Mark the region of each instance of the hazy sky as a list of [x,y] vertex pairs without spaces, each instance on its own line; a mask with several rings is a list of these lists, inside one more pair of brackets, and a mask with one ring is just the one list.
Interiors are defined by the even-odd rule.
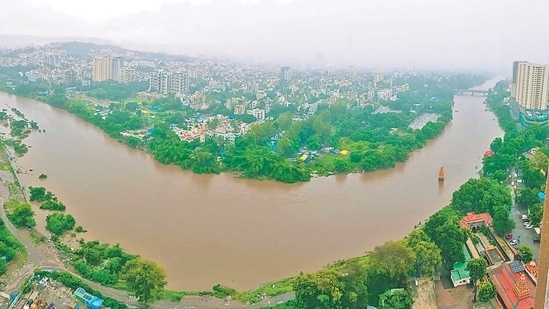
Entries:
[[137,43],[157,46],[165,51],[209,52],[258,60],[270,60],[294,62],[319,62],[362,65],[370,67],[451,68],[510,71],[512,61],[521,60],[549,64],[549,0],[279,0],[2,0],[0,15],[0,34],[17,34],[21,35],[97,37],[110,40],[116,43]]

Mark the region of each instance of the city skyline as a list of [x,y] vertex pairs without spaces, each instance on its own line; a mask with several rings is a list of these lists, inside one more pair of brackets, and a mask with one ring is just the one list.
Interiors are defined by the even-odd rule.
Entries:
[[29,0],[20,2],[9,0],[0,15],[1,34],[44,36],[97,37],[125,47],[190,55],[205,54],[223,55],[243,60],[284,62],[290,65],[308,64],[325,65],[355,65],[377,68],[488,70],[497,73],[510,73],[509,63],[524,59],[536,63],[549,63],[547,44],[542,38],[544,29],[549,29],[549,22],[542,13],[549,8],[549,3],[539,0],[531,0],[519,3],[510,0],[477,2],[471,1],[398,0],[389,2],[369,1],[349,1],[271,0],[174,0],[152,1],[84,1],[76,3],[60,0]]

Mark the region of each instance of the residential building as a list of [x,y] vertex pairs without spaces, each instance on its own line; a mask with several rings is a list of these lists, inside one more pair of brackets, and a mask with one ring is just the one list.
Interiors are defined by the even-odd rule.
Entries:
[[475,214],[474,212],[468,212],[465,216],[461,218],[460,223],[461,227],[465,228],[469,228],[473,230],[477,229],[483,226],[487,226],[487,227],[492,225],[493,220],[490,214],[486,213]]
[[260,109],[254,108],[256,109],[253,109],[246,111],[246,113],[252,115],[258,120],[260,120],[260,121],[265,119],[265,110],[261,109]]
[[291,69],[289,66],[285,66],[280,68],[280,80],[283,81],[289,81],[291,78]]
[[519,107],[526,110],[546,110],[548,101],[549,89],[549,66],[545,65],[531,63],[523,61],[515,61],[513,64],[513,76],[511,88],[511,96]]
[[93,64],[93,81],[96,82],[100,82],[112,79],[113,78],[112,73],[112,58],[104,57],[98,57],[94,59]]
[[182,72],[178,72],[156,71],[151,74],[149,82],[149,91],[153,92],[157,92],[165,95],[170,94],[185,94],[189,92],[189,86],[188,77],[186,73]]
[[450,273],[452,282],[454,287],[460,286],[461,285],[465,285],[470,283],[470,273],[467,269],[467,262],[471,259],[471,255],[466,245],[464,243],[463,247],[463,251],[465,258],[465,262],[458,262],[454,263],[453,268]]
[[120,82],[125,83],[131,83],[139,81],[139,77],[137,72],[135,69],[131,68],[122,68],[120,72]]
[[121,77],[123,66],[123,58],[121,57],[111,58],[112,65],[111,63],[112,75],[112,79],[116,81],[121,82]]
[[382,72],[374,72],[372,75],[372,77],[374,85],[384,80],[384,77]]
[[78,78],[77,77],[77,73],[73,70],[67,70],[65,73],[65,84],[69,85],[73,85],[76,84]]

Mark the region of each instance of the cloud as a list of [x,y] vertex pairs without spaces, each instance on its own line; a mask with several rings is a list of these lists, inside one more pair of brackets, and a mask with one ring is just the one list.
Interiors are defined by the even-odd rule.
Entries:
[[549,2],[542,0],[525,0],[520,2],[512,0],[393,0],[389,1],[369,0],[192,0],[134,1],[107,0],[84,1],[56,0],[8,0],[0,12],[0,29],[5,33],[28,34],[55,36],[94,36],[117,41],[145,43],[181,50],[180,46],[204,46],[203,50],[237,56],[243,59],[278,59],[282,61],[309,61],[318,53],[324,54],[326,61],[377,67],[381,66],[482,67],[496,68],[509,65],[515,58],[549,64],[548,43],[544,38],[549,22],[545,15],[549,8]]

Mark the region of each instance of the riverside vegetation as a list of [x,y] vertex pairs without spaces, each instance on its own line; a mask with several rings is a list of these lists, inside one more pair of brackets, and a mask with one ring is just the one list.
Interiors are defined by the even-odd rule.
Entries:
[[[469,180],[453,193],[451,203],[434,214],[423,224],[416,228],[403,240],[383,244],[364,256],[337,262],[315,273],[301,275],[293,279],[293,289],[296,294],[296,299],[274,308],[365,308],[368,304],[384,308],[411,308],[410,287],[410,276],[439,276],[441,263],[450,268],[454,262],[464,262],[464,258],[462,248],[467,238],[473,236],[471,230],[460,228],[459,221],[461,216],[470,211],[490,213],[494,218],[494,231],[500,237],[514,229],[514,223],[508,218],[512,203],[511,191],[504,185],[511,167],[518,167],[522,175],[524,187],[517,191],[516,202],[533,211],[534,221],[538,224],[543,212],[537,192],[544,190],[546,176],[541,171],[547,170],[549,163],[549,146],[545,144],[549,133],[549,127],[532,126],[519,131],[516,121],[511,118],[508,107],[503,103],[503,99],[508,96],[506,82],[499,82],[487,98],[486,104],[494,112],[505,132],[504,138],[495,138],[490,147],[494,154],[483,159],[483,166],[480,178]],[[479,301],[485,302],[496,296],[495,286],[487,279],[477,287]],[[486,263],[472,258],[467,266],[477,280],[486,277]],[[523,155],[533,148],[537,149],[537,153],[529,158]],[[520,252],[531,252],[530,248],[519,248]],[[399,293],[394,293],[394,288],[402,288]]]
[[[495,154],[484,158],[481,179],[470,179],[453,194],[451,203],[433,215],[404,239],[399,241],[392,241],[376,247],[373,251],[364,256],[336,262],[315,273],[304,274],[275,283],[266,285],[261,292],[241,293],[230,288],[217,285],[213,288],[213,292],[203,292],[197,294],[212,295],[254,302],[264,293],[270,295],[295,290],[296,299],[278,307],[283,308],[365,308],[367,304],[377,305],[381,308],[392,308],[390,304],[395,303],[404,304],[404,308],[410,308],[412,299],[408,284],[410,275],[433,276],[439,275],[441,263],[451,266],[454,262],[465,261],[461,249],[466,239],[471,236],[471,230],[460,228],[459,219],[465,213],[471,211],[491,213],[494,217],[494,231],[501,236],[514,227],[501,213],[509,212],[512,201],[510,193],[502,183],[505,181],[508,169],[516,165],[521,168],[525,186],[517,197],[517,201],[533,208],[537,207],[528,192],[543,189],[545,176],[538,171],[546,169],[549,161],[549,148],[544,143],[549,134],[546,127],[530,127],[522,131],[517,130],[516,125],[509,121],[509,111],[502,105],[502,100],[506,95],[503,84],[498,84],[495,91],[490,93],[487,103],[497,116],[506,133],[504,139],[496,138],[489,147]],[[117,286],[112,269],[120,269],[120,263],[115,262],[109,263],[109,259],[114,258],[121,262],[130,257],[122,254],[122,250],[117,247],[98,243],[81,241],[75,261],[82,271],[108,285]],[[493,290],[489,284],[478,286],[479,296],[482,290],[483,299],[488,298]],[[539,150],[533,159],[529,159],[522,155],[525,151],[538,146]],[[156,297],[169,294],[175,301],[186,293],[165,293],[158,293]],[[108,252],[119,252],[110,257]],[[40,189],[44,196],[48,194],[45,190]],[[101,265],[102,269],[97,267],[94,263]],[[126,264],[134,259],[125,260]],[[93,260],[98,257],[104,260]]]
[[[94,104],[91,100],[75,97],[74,91],[67,93],[64,87],[50,88],[47,84],[25,82],[23,77],[9,74],[12,87],[5,87],[5,91],[37,99],[56,107],[65,109],[84,120],[97,126],[114,138],[126,143],[130,147],[142,149],[149,152],[162,164],[173,164],[197,173],[211,173],[230,172],[239,177],[259,179],[270,179],[288,183],[309,181],[313,175],[326,175],[374,170],[393,167],[397,162],[404,162],[412,151],[422,148],[427,141],[437,136],[452,119],[453,89],[470,87],[483,81],[484,77],[459,74],[410,76],[394,80],[393,85],[408,85],[411,90],[399,93],[393,100],[385,101],[375,100],[366,104],[357,100],[331,98],[326,95],[311,96],[306,100],[293,94],[289,88],[281,85],[266,94],[268,99],[278,93],[286,95],[293,104],[284,105],[274,101],[264,121],[259,121],[252,115],[234,115],[224,104],[227,99],[251,96],[247,93],[220,92],[208,94],[204,99],[208,108],[199,113],[172,96],[141,102],[131,98],[143,84],[120,85],[109,82],[100,83],[90,88],[83,87],[75,89],[90,96],[105,98],[117,98],[122,101],[112,102],[107,106]],[[233,129],[252,124],[245,134],[236,136],[234,142],[215,136],[208,136],[203,143],[196,139],[185,142],[174,132],[174,128],[185,129],[204,127],[212,131],[219,126],[225,118]],[[412,128],[411,124],[422,114],[435,114],[439,117],[419,128]],[[311,114],[305,105],[318,104],[315,112]],[[333,89],[342,92],[350,91],[348,87]],[[124,95],[115,90],[125,88]],[[50,94],[45,96],[37,96],[45,92]],[[260,99],[258,104],[265,105],[264,101]]]

